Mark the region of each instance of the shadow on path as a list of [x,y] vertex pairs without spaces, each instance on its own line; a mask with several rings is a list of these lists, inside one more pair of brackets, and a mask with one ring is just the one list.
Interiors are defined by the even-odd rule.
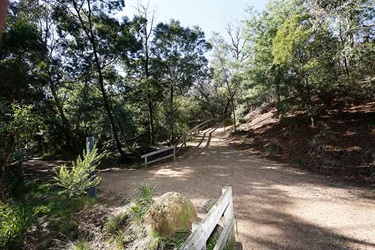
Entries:
[[287,167],[254,155],[245,155],[229,147],[224,139],[220,135],[221,128],[213,128],[204,131],[200,138],[192,142],[188,151],[175,162],[167,163],[145,169],[131,170],[107,171],[101,173],[102,179],[100,190],[120,197],[132,194],[143,182],[155,187],[156,195],[171,191],[187,194],[201,213],[207,199],[217,199],[221,194],[221,187],[226,186],[232,186],[238,233],[238,240],[242,242],[244,249],[375,249],[375,205],[371,191],[337,184],[332,185],[327,178],[313,175],[303,171]]

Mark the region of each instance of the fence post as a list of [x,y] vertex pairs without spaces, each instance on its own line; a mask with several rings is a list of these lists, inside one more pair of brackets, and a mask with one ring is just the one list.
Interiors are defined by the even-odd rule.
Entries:
[[[231,198],[228,205],[226,210],[224,214],[224,218],[225,224],[227,224],[233,219],[234,215],[233,206],[233,201],[232,196],[231,194]],[[222,189],[222,195],[224,195],[224,193],[225,193],[227,189],[231,189],[231,187],[227,187],[227,186],[223,188]],[[232,193],[232,190],[231,191]]]
[[[89,136],[87,137],[86,138],[86,151],[91,153],[93,151],[94,145],[94,136]],[[88,191],[89,197],[94,198],[92,197],[96,197],[96,186],[94,186],[88,189]],[[95,173],[91,173],[89,178],[93,178]]]
[[173,152],[173,156],[175,162],[176,159],[176,145],[174,145]]

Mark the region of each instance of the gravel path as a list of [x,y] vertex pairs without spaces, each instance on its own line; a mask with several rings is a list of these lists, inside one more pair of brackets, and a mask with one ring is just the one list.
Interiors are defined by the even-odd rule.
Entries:
[[342,183],[336,183],[325,177],[316,175],[279,164],[254,155],[246,155],[239,151],[228,146],[222,127],[205,130],[190,146],[189,150],[174,162],[151,166],[146,169],[132,170],[114,170],[101,172],[102,180],[99,190],[114,197],[124,197],[133,193],[143,182],[155,187],[156,194],[160,194],[170,191],[177,191],[188,195],[199,211],[203,211],[204,204],[210,199],[220,198],[222,186],[232,186],[238,233],[237,241],[242,242],[244,249],[375,249],[375,196],[374,191],[350,186]]

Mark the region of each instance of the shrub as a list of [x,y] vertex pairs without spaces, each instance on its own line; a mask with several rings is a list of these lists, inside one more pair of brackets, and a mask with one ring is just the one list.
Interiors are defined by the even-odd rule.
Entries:
[[54,172],[56,175],[55,180],[57,181],[57,185],[63,188],[61,194],[65,194],[70,198],[79,196],[86,192],[88,188],[98,185],[100,182],[100,177],[95,175],[95,170],[98,165],[100,160],[105,154],[98,154],[96,146],[91,152],[83,151],[83,158],[80,156],[78,156],[75,162],[71,162],[73,166],[70,171],[65,164],[58,169],[54,168]]
[[21,207],[6,205],[0,205],[0,249],[5,249],[10,246],[19,243],[21,236],[26,230],[29,224],[30,220],[30,215],[29,211],[25,208]]

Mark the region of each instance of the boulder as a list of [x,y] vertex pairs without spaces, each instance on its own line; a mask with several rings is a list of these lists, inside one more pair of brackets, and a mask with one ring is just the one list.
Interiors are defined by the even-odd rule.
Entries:
[[192,203],[185,195],[175,192],[169,192],[162,195],[150,208],[146,214],[145,219],[146,228],[149,232],[153,232],[158,234],[164,238],[169,238],[173,237],[176,233],[183,232],[189,232],[192,226],[192,222],[197,219],[197,213]]

